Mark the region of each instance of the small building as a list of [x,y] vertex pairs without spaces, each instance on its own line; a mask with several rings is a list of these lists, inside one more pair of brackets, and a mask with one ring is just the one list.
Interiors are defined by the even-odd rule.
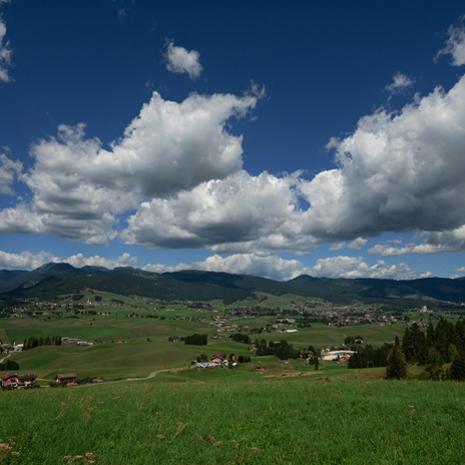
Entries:
[[225,354],[221,353],[216,353],[210,358],[210,362],[211,366],[218,366],[223,364],[227,364],[227,359]]
[[209,368],[209,363],[207,362],[196,362],[195,364],[196,368],[200,368],[204,369]]
[[29,388],[35,386],[37,378],[35,375],[31,374],[18,375],[16,372],[12,374],[7,374],[1,378],[1,385],[2,389],[18,389]]
[[33,386],[36,384],[37,378],[35,375],[31,374],[25,374],[23,375],[19,375],[18,378],[20,385],[20,387],[28,388]]
[[5,375],[1,378],[1,383],[2,389],[17,389],[19,385],[19,381],[17,372],[13,374],[9,374]]
[[68,373],[64,374],[57,374],[55,378],[55,383],[65,385],[72,385],[77,383],[77,378],[76,374],[72,373]]
[[341,357],[348,358],[350,358],[354,353],[354,351],[348,350],[337,350],[333,351],[326,351],[323,353],[322,360],[327,361],[339,361]]

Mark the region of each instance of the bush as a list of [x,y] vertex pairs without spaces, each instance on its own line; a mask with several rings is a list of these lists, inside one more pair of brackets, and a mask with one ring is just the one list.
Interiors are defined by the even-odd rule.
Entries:
[[4,362],[4,363],[0,365],[0,370],[3,371],[16,371],[20,370],[20,367],[18,363],[12,360],[8,359]]
[[208,340],[208,336],[206,335],[196,334],[192,334],[194,335],[186,336],[184,340],[185,344],[196,345],[207,345]]
[[251,342],[249,335],[241,333],[237,333],[230,335],[230,339],[234,340],[232,341],[248,344],[252,343]]

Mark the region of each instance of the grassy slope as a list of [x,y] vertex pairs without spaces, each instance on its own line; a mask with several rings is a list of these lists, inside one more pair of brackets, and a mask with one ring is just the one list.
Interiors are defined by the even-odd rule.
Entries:
[[426,382],[340,381],[335,377],[328,382],[325,377],[310,377],[283,381],[267,380],[258,375],[240,374],[236,382],[225,370],[208,382],[192,379],[188,382],[157,382],[22,392],[0,392],[0,439],[14,444],[18,457],[8,456],[11,464],[38,465],[62,465],[66,456],[94,453],[97,465],[198,464],[264,464],[271,465],[372,464],[450,465],[463,463],[463,448],[465,420],[464,384]]
[[122,343],[109,343],[87,348],[45,346],[13,355],[15,360],[20,364],[21,370],[25,372],[32,371],[42,377],[49,378],[60,372],[76,372],[80,378],[87,377],[103,377],[107,379],[116,379],[130,377],[145,377],[152,371],[165,368],[178,367],[187,367],[194,358],[201,353],[212,354],[219,351],[228,353],[233,352],[244,355],[249,353],[248,346],[230,341],[220,341],[204,346],[194,346],[181,343],[169,343],[165,338],[161,340],[153,340],[149,343],[144,339],[137,339]]

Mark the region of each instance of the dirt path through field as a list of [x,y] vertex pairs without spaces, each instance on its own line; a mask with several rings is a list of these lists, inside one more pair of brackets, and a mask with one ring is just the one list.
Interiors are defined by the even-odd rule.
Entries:
[[181,371],[188,369],[189,368],[165,368],[167,369],[162,369],[150,372],[146,377],[127,378],[118,380],[113,380],[105,381],[98,383],[94,383],[84,384],[76,387],[85,387],[103,385],[115,384],[129,382],[134,382],[150,380],[155,378],[158,374],[163,373],[171,372],[173,373]]

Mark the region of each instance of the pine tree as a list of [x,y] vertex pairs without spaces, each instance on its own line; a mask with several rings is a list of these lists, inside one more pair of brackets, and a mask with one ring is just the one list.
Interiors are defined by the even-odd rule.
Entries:
[[460,355],[456,345],[452,343],[450,343],[448,347],[448,351],[449,361],[452,362],[457,358],[460,356],[458,355]]
[[449,371],[449,378],[456,381],[464,381],[465,379],[465,358],[463,354],[462,354],[453,361]]
[[405,356],[401,350],[399,346],[395,345],[390,351],[387,358],[386,379],[402,379],[406,377],[407,373],[407,362]]
[[443,360],[440,353],[436,348],[433,347],[429,349],[427,360],[427,365],[425,370],[429,375],[431,380],[441,380],[443,373],[442,368],[443,364]]

